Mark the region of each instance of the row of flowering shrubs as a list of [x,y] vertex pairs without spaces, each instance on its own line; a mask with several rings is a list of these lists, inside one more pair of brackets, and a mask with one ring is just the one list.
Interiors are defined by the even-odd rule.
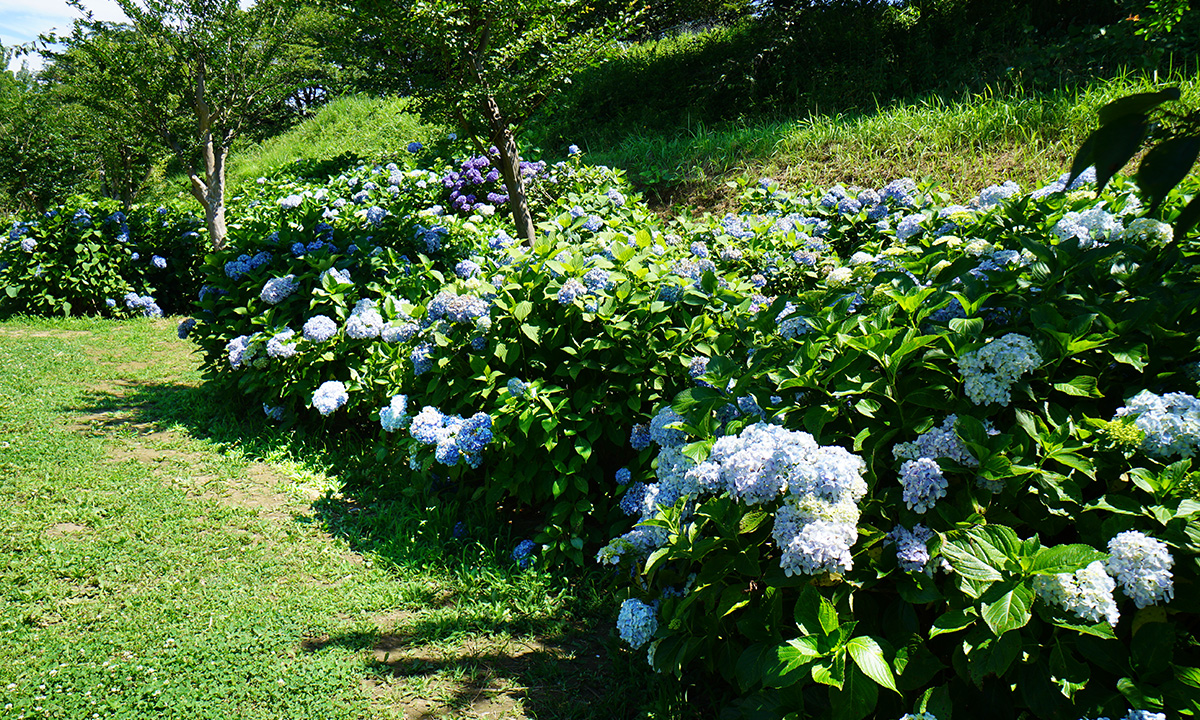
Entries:
[[[910,181],[792,195],[769,180],[744,188],[742,213],[703,219],[663,219],[640,206],[615,172],[579,161],[522,168],[540,208],[539,237],[529,246],[506,235],[506,200],[488,154],[447,161],[414,144],[401,163],[314,180],[281,171],[234,200],[231,249],[204,257],[195,318],[180,326],[204,351],[207,372],[254,400],[272,422],[379,433],[378,459],[397,485],[452,484],[479,501],[525,509],[532,536],[513,552],[518,564],[572,562],[610,565],[621,600],[617,632],[656,670],[700,687],[734,717],[1056,717],[1172,717],[1200,712],[1200,652],[1197,641],[1200,476],[1190,465],[1200,443],[1197,247],[1143,214],[1134,187],[1118,181],[1096,197],[1086,176],[1071,188],[1061,179],[1029,194],[1006,182],[958,206]],[[120,263],[137,262],[120,237],[127,219],[60,214],[13,230],[3,254],[44,252],[41,273],[61,262],[62,238],[91,238]],[[16,256],[0,277],[26,278],[34,258]],[[93,304],[121,289],[115,281],[90,295]],[[1169,218],[1180,206],[1178,190],[1163,210]]]
[[701,220],[666,220],[649,214],[627,193],[618,174],[572,162],[525,170],[546,211],[532,247],[505,234],[503,196],[468,191],[490,181],[487,155],[433,167],[365,168],[323,183],[266,180],[242,223],[237,249],[211,257],[194,337],[205,350],[210,373],[231,377],[277,421],[376,426],[397,483],[415,484],[443,474],[487,502],[524,506],[538,517],[539,533],[518,547],[519,563],[595,560],[619,567],[619,634],[657,670],[701,685],[743,717],[1019,716],[1141,718],[1200,711],[1200,656],[1195,639],[1200,502],[1190,459],[1200,444],[1200,401],[1195,398],[1199,293],[1194,246],[1142,214],[1132,186],[1117,182],[1097,198],[1084,180],[1025,193],[1011,183],[986,189],[967,205],[950,205],[911,182],[792,195],[767,180],[744,191],[745,213]]
[[133,315],[156,316],[189,312],[199,286],[199,268],[202,258],[202,222],[191,214],[167,208],[135,208],[126,214],[116,202],[87,200],[56,207],[36,216],[14,220],[0,238],[0,317],[20,313],[43,315],[97,314],[125,317]]

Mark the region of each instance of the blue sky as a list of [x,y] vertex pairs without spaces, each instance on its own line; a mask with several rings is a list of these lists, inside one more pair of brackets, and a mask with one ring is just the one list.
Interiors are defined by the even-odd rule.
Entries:
[[[74,18],[79,17],[79,13],[68,5],[66,0],[0,0],[0,43],[7,47],[30,42],[40,34],[55,28],[62,32],[68,32]],[[97,19],[109,21],[121,20],[125,17],[113,0],[85,0],[85,5],[95,13]],[[33,69],[41,66],[39,59],[35,56],[25,58]]]

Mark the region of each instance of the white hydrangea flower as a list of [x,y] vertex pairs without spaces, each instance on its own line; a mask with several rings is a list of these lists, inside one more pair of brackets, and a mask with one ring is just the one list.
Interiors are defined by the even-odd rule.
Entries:
[[1116,582],[1106,573],[1103,561],[1098,560],[1072,574],[1039,575],[1034,578],[1034,586],[1038,596],[1048,603],[1057,605],[1083,619],[1093,622],[1106,621],[1115,627],[1119,619],[1119,611],[1113,598]]
[[978,406],[994,402],[1007,406],[1011,399],[1011,386],[1024,374],[1038,367],[1043,360],[1032,340],[1018,333],[1010,333],[1000,338],[989,340],[988,344],[957,359],[968,398]]
[[1165,543],[1135,530],[1120,533],[1108,542],[1110,557],[1106,565],[1108,572],[1115,577],[1123,592],[1134,601],[1137,607],[1141,608],[1169,601],[1173,598],[1172,557]]

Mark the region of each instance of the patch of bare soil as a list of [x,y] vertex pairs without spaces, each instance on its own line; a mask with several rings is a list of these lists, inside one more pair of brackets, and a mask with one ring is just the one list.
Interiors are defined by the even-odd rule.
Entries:
[[68,522],[54,524],[50,526],[44,531],[44,535],[49,538],[58,538],[76,536],[91,530],[86,526]]

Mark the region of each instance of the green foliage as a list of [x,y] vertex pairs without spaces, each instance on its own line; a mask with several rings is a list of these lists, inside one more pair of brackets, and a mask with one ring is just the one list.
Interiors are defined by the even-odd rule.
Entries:
[[[730,344],[755,347],[752,359],[711,360],[701,380],[729,394],[693,388],[673,403],[694,443],[683,450],[698,462],[708,457],[713,441],[735,435],[754,417],[720,423],[722,406],[749,392],[771,422],[811,434],[818,444],[843,446],[863,459],[867,486],[850,558],[837,570],[791,573],[780,566],[789,536],[777,537],[780,500],[755,505],[735,500],[734,478],[722,475],[716,490],[692,490],[677,503],[643,516],[641,528],[656,528],[664,541],[620,559],[633,573],[627,593],[659,605],[651,658],[654,668],[706,686],[725,684],[740,717],[781,717],[802,707],[806,717],[862,718],[928,711],[943,719],[964,706],[983,717],[1007,717],[1010,709],[1047,717],[1118,716],[1129,707],[1186,714],[1196,709],[1190,668],[1199,662],[1192,641],[1200,518],[1189,462],[1155,454],[1142,429],[1131,439],[1124,421],[1109,421],[1140,387],[1195,394],[1194,374],[1182,366],[1196,358],[1196,243],[1158,223],[1154,234],[1140,234],[1147,220],[1119,219],[1128,231],[1071,232],[1072,218],[1102,201],[1106,212],[1130,212],[1138,205],[1124,183],[1093,200],[1088,193],[1018,195],[991,207],[979,200],[933,221],[933,205],[920,208],[927,222],[910,239],[852,231],[853,218],[832,219],[827,241],[853,238],[842,253],[867,252],[856,264],[798,269],[779,279],[811,329],[797,339],[746,334]],[[1108,561],[1109,540],[1131,528],[1163,541],[1174,558],[1174,598],[1163,609],[1135,606],[1126,589],[1117,593],[1120,622],[1085,619],[1050,602],[1040,583]],[[972,400],[965,355],[1011,332],[1032,337],[1041,359],[1004,404]],[[913,506],[897,478],[910,443],[954,415],[952,441],[969,454],[932,452],[949,487],[929,512]],[[746,190],[752,208],[810,213],[818,203],[784,197],[768,186]],[[905,567],[895,528],[931,529],[923,567]],[[754,455],[723,471],[754,483]]]
[[[1081,145],[1072,165],[1072,179],[1089,166],[1096,166],[1100,189],[1147,144],[1153,144],[1141,160],[1137,174],[1137,181],[1142,191],[1152,201],[1148,212],[1153,216],[1179,184],[1188,176],[1200,153],[1200,108],[1185,114],[1167,111],[1161,107],[1166,103],[1181,100],[1181,91],[1176,86],[1156,91],[1129,95],[1112,102],[1099,109],[1100,126]],[[1194,198],[1176,214],[1173,231],[1176,238],[1183,238],[1200,219],[1200,198]]]
[[[188,214],[163,209],[135,208],[127,215],[114,201],[65,204],[27,220],[15,220],[0,243],[0,315],[115,315],[144,314],[142,309],[127,305],[126,295],[149,296],[156,302],[156,311],[146,310],[145,314],[174,314],[188,312],[199,288],[200,221]],[[164,264],[160,269],[155,263],[156,256]]]

